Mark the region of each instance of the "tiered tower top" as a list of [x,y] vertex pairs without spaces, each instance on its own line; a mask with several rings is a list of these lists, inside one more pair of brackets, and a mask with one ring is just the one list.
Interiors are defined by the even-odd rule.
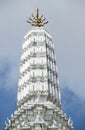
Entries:
[[60,108],[61,104],[60,99],[60,90],[58,78],[58,73],[56,67],[56,61],[54,49],[54,44],[52,38],[46,30],[44,30],[42,26],[43,26],[49,22],[45,20],[47,19],[42,17],[44,16],[43,15],[39,16],[39,11],[37,7],[36,11],[36,15],[35,17],[32,13],[32,18],[29,18],[28,23],[29,23],[33,26],[35,26],[35,28],[28,32],[26,36],[24,38],[24,42],[22,46],[22,50],[21,61],[19,81],[18,92],[18,98],[17,102],[18,108],[27,103],[30,101],[34,101],[34,103],[37,99],[43,102],[48,100],[53,102],[54,103]]

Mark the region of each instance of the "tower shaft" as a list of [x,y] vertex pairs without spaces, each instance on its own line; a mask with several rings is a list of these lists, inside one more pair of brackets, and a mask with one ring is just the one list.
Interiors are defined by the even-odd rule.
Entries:
[[43,100],[49,100],[55,103],[59,108],[60,106],[60,91],[58,78],[58,74],[56,66],[56,62],[54,50],[54,44],[52,40],[52,37],[42,28],[37,28],[39,27],[35,28],[31,31],[25,36],[24,42],[22,46],[22,52],[21,56],[20,73],[19,80],[18,93],[18,97],[17,104],[19,107],[24,103],[29,101],[27,100],[31,100],[34,98],[35,101],[36,99],[39,94],[40,98],[43,98]]

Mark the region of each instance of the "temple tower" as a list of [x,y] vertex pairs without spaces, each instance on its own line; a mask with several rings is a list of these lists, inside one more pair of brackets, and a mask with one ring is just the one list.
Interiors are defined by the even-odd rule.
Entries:
[[42,27],[49,22],[44,18],[43,19],[43,15],[39,16],[39,11],[37,8],[36,12],[36,16],[32,15],[32,19],[31,17],[27,22],[31,24],[31,25],[35,27],[25,35],[24,40],[22,47],[21,60],[20,67],[20,71],[18,87],[17,102],[17,110],[11,115],[11,119],[7,121],[6,125],[5,130],[73,130],[72,122],[71,119],[66,118],[68,117],[64,114],[61,108],[61,102],[60,89],[58,77],[58,70],[57,72],[55,53],[54,44],[52,38],[48,32]]

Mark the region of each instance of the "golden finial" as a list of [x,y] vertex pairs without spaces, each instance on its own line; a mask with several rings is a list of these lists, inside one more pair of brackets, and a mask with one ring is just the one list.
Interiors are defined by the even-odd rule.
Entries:
[[49,22],[45,20],[47,19],[42,17],[44,16],[42,14],[39,18],[39,9],[37,7],[36,11],[36,15],[35,17],[32,13],[32,18],[28,18],[30,19],[26,21],[32,25],[32,26],[36,26],[39,27],[43,26]]

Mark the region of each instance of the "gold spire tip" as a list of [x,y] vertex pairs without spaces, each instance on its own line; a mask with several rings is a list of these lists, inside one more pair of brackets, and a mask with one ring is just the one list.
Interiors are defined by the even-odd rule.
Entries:
[[33,13],[31,18],[28,18],[30,19],[26,21],[31,24],[33,26],[39,27],[43,26],[49,22],[45,20],[47,19],[42,17],[44,16],[43,15],[39,16],[39,10],[40,9],[36,8],[36,16],[33,15]]

